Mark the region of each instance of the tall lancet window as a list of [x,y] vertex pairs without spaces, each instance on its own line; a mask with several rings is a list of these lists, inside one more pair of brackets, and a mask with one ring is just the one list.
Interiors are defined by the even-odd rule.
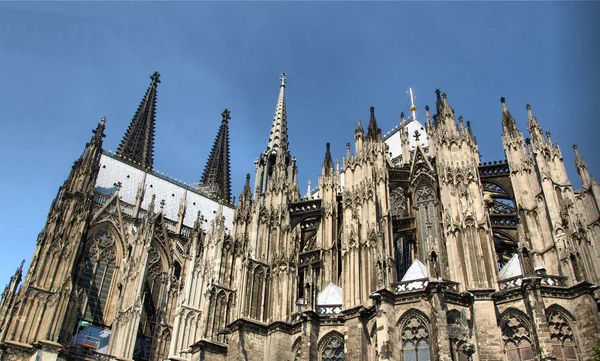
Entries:
[[160,309],[161,294],[164,275],[162,267],[161,257],[156,248],[153,246],[148,249],[148,258],[147,260],[148,266],[146,279],[144,285],[144,302],[140,324],[141,334],[146,337],[153,337],[156,331],[156,326],[157,316]]
[[418,209],[418,229],[420,237],[420,247],[418,247],[419,257],[425,259],[425,253],[426,249],[422,246],[426,244],[429,236],[435,238],[437,234],[438,222],[437,211],[435,205],[435,197],[434,190],[429,184],[422,184],[416,191],[416,202]]
[[115,248],[114,241],[110,234],[107,230],[102,230],[93,234],[86,242],[83,275],[80,285],[86,294],[83,319],[87,321],[102,325],[105,325],[104,315],[115,266]]

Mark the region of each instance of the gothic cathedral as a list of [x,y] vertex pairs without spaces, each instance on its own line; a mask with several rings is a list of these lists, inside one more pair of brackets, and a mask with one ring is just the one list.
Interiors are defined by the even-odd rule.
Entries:
[[52,203],[27,274],[21,265],[9,282],[0,300],[0,361],[134,360],[139,361],[277,361],[397,360],[402,361],[589,361],[600,338],[600,186],[590,175],[585,161],[574,146],[582,189],[575,190],[567,175],[560,148],[543,129],[527,104],[529,138],[523,136],[502,97],[499,117],[506,160],[481,163],[477,143],[469,123],[456,116],[445,94],[436,89],[435,115],[425,106],[424,120],[418,121],[414,104],[396,127],[383,136],[372,106],[366,129],[359,121],[341,163],[332,159],[328,143],[317,185],[301,196],[295,155],[289,147],[285,93],[286,77],[282,74],[272,127],[265,150],[256,158],[253,184],[249,173],[238,201],[231,195],[229,129],[230,111],[226,109],[200,182],[191,185],[153,170],[155,114],[159,73],[155,73],[116,153],[102,149],[106,118],[102,118]]

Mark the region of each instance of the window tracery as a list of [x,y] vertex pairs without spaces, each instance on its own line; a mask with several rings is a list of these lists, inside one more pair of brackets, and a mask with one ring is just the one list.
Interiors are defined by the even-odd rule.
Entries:
[[407,201],[405,196],[404,191],[401,187],[397,187],[390,192],[391,210],[393,216],[399,217],[403,218],[408,216],[408,212]]
[[82,287],[87,296],[83,318],[97,324],[103,324],[104,312],[107,302],[115,266],[115,243],[110,234],[107,230],[97,231],[87,242],[83,274],[81,282]]
[[534,361],[535,359],[533,347],[531,340],[531,329],[528,322],[525,317],[515,313],[509,313],[503,317],[502,328],[502,338],[503,336],[505,350],[508,361]]
[[335,333],[328,336],[322,346],[321,357],[321,361],[345,361],[344,342],[342,336],[339,334]]
[[[437,211],[435,205],[435,193],[433,188],[429,184],[424,184],[418,188],[415,194],[416,203],[418,208],[418,226],[421,239],[421,243],[427,240],[430,235],[435,238],[437,234],[438,222]],[[421,258],[425,259],[426,254],[420,251],[419,251]]]
[[423,319],[417,315],[411,315],[402,327],[401,336],[403,342],[402,353],[404,361],[430,361],[431,357],[429,345],[429,332],[428,327],[424,319]]
[[553,350],[556,357],[556,361],[579,361],[573,331],[566,318],[562,313],[556,310],[551,310],[547,317],[549,325],[549,329]]

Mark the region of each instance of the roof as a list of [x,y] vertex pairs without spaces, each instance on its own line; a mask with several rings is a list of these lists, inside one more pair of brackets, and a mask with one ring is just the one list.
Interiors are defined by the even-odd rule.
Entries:
[[498,274],[499,280],[507,279],[523,275],[523,274],[518,254],[514,254],[510,260],[502,268]]
[[342,288],[330,282],[326,288],[318,294],[317,299],[317,305],[342,305]]
[[428,278],[427,270],[425,266],[417,259],[415,259],[403,277],[401,281],[401,282],[417,280]]

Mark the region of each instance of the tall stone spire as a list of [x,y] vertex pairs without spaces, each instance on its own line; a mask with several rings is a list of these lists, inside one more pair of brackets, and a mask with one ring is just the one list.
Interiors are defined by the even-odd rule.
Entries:
[[126,159],[128,159],[140,165],[145,168],[153,168],[153,155],[155,119],[157,96],[157,86],[160,81],[160,74],[157,72],[150,76],[152,80],[135,114],[117,151],[116,154]]
[[200,182],[202,186],[208,188],[209,192],[218,197],[230,200],[231,196],[230,167],[230,153],[228,129],[228,122],[231,118],[229,109],[225,109],[222,114],[222,122],[216,137],[202,177]]
[[287,120],[285,98],[285,85],[287,81],[285,72],[283,72],[280,79],[280,91],[273,121],[267,149],[265,153],[267,153],[271,151],[280,149],[285,152],[288,150],[288,139]]

